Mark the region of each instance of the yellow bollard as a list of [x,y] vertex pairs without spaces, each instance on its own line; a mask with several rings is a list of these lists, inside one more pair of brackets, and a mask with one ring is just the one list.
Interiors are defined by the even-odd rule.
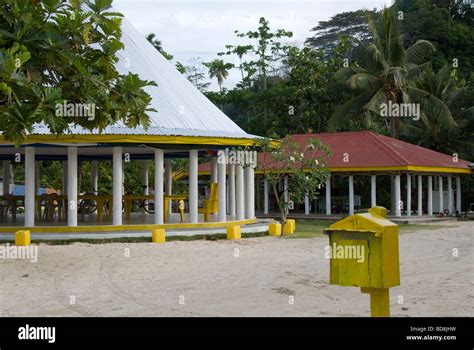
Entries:
[[30,231],[28,230],[20,230],[15,233],[15,245],[18,246],[27,246],[31,244],[30,235]]
[[227,234],[227,239],[230,240],[236,240],[241,239],[241,230],[240,226],[227,226],[226,230]]
[[152,242],[155,243],[165,243],[166,240],[165,235],[165,229],[153,229],[152,232]]
[[280,236],[281,234],[282,229],[282,225],[279,223],[271,223],[273,224],[269,224],[269,235],[272,236]]
[[287,219],[285,224],[284,227],[283,231],[284,235],[290,235],[294,233],[295,231],[296,224],[294,219]]

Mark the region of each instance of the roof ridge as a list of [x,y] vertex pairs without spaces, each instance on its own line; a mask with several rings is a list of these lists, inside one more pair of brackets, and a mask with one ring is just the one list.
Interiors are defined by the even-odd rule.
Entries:
[[384,140],[379,137],[383,135],[370,131],[368,131],[369,139],[373,142],[379,145],[382,150],[391,158],[397,162],[400,162],[402,166],[403,165],[409,165],[409,162],[395,149],[394,149],[387,144]]

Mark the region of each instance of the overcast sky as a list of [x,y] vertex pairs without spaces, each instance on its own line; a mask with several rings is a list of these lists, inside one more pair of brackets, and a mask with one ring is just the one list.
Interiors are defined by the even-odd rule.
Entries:
[[[319,21],[326,20],[338,13],[362,9],[382,8],[385,4],[390,5],[392,0],[316,0],[300,1],[278,0],[215,0],[211,1],[195,0],[175,0],[171,1],[155,0],[114,0],[114,7],[122,13],[144,36],[150,33],[155,33],[162,42],[164,50],[174,55],[174,61],[179,61],[187,65],[192,58],[198,58],[202,61],[207,62],[217,57],[217,53],[224,50],[226,44],[242,44],[233,32],[237,29],[242,32],[257,29],[259,17],[264,17],[269,21],[271,30],[282,29],[292,31],[294,36],[289,42],[300,46],[304,43],[305,39],[311,36],[310,29],[316,26]],[[231,87],[239,81],[239,73],[235,69],[226,81],[224,86]],[[217,90],[217,84],[213,81],[210,89]],[[234,58],[228,57],[223,58],[232,63]]]

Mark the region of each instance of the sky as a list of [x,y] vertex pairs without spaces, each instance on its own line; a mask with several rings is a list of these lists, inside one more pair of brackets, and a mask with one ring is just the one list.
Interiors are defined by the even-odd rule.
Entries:
[[[271,30],[282,29],[293,31],[293,38],[284,41],[302,47],[306,38],[312,36],[310,30],[317,25],[319,21],[326,20],[338,13],[363,9],[378,9],[391,4],[392,0],[308,0],[304,1],[276,0],[176,0],[172,1],[152,0],[114,0],[113,6],[120,12],[145,36],[150,33],[155,33],[158,39],[162,41],[163,49],[175,56],[173,61],[178,61],[186,65],[196,58],[203,62],[209,62],[217,57],[217,53],[225,50],[225,45],[232,44],[246,44],[244,40],[236,37],[234,31],[246,32],[257,28],[259,18],[264,17],[269,21]],[[228,88],[232,88],[239,80],[240,74],[235,68],[223,85]],[[233,56],[223,56],[227,62],[238,63]],[[218,90],[217,84],[213,79],[209,90]]]

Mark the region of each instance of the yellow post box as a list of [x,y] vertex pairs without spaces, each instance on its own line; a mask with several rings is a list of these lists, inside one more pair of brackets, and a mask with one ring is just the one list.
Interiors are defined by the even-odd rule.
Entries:
[[330,259],[330,284],[335,284],[343,286],[353,286],[360,287],[363,293],[371,293],[371,316],[389,316],[389,288],[400,285],[398,236],[398,226],[387,219],[387,210],[382,207],[373,207],[366,213],[356,214],[345,218],[333,224],[323,232],[329,236],[329,245],[326,249]]

